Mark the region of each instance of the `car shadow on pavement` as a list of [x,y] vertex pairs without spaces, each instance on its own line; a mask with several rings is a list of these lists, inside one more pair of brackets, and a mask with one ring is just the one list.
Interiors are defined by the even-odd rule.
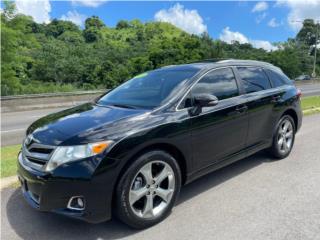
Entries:
[[[90,224],[82,221],[51,213],[47,213],[36,211],[30,207],[23,199],[20,189],[16,189],[9,198],[6,207],[6,212],[9,223],[14,231],[23,239],[29,240],[42,239],[120,239],[130,235],[133,235],[139,231],[131,229],[117,220],[112,220],[106,223],[94,224]],[[235,163],[205,176],[183,187],[181,191],[179,199],[175,207],[178,209],[180,204],[196,196],[201,193],[211,189],[226,181],[265,162],[271,161],[264,153],[259,153],[255,155]]]

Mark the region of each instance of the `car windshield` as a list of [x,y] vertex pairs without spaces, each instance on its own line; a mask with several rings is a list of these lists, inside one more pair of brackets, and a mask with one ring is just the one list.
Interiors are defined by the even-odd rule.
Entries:
[[160,106],[165,103],[180,90],[183,84],[190,78],[195,75],[198,69],[192,68],[184,69],[161,69],[148,72],[139,75],[121,85],[108,93],[98,100],[96,104],[103,105],[111,105],[129,108],[143,108],[152,109]]

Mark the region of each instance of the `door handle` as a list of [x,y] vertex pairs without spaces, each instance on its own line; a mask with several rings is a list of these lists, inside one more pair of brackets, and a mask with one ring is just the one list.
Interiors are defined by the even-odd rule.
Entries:
[[279,95],[275,96],[273,96],[271,101],[272,103],[276,103],[280,101],[281,100],[281,96]]
[[235,110],[237,111],[235,112],[241,113],[245,112],[248,108],[248,106],[244,105],[240,105],[242,106],[237,106]]

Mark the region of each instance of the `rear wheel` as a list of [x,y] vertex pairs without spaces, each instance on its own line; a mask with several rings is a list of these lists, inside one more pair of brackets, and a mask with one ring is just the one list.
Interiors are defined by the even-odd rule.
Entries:
[[270,152],[272,156],[278,159],[282,159],[288,156],[290,153],[292,149],[294,143],[295,137],[295,125],[293,120],[291,116],[287,115],[284,115],[280,120],[275,134],[274,135],[273,139],[273,143],[270,149]]
[[120,220],[132,227],[140,229],[151,226],[163,220],[170,212],[174,204],[180,190],[181,182],[181,176],[178,164],[172,156],[163,151],[151,151],[138,158],[129,168],[122,177],[119,182],[117,189],[116,210],[116,214]]

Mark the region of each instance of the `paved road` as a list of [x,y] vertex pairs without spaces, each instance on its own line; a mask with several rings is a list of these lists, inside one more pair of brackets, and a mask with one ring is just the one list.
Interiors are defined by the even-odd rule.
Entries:
[[26,128],[33,122],[41,117],[49,114],[50,113],[56,112],[64,108],[51,108],[47,109],[17,112],[3,113],[1,115],[1,145],[3,146],[16,144],[20,144],[25,134]]
[[132,239],[141,240],[145,239],[160,240],[168,239],[172,240],[179,239],[209,239],[230,240],[234,239],[259,240],[270,239],[293,240],[297,239],[310,240],[320,239],[320,114],[304,118],[303,126],[297,136],[293,151],[289,157],[281,161],[272,161],[263,153],[258,154],[208,175],[188,185],[183,188],[178,202],[171,215],[163,222],[149,229],[142,231],[134,231],[117,221],[113,221],[94,225],[50,213],[40,213],[30,208],[23,200],[19,189],[7,189],[2,191],[1,214],[1,240],[26,239],[34,240],[41,239]]
[[303,97],[304,96],[311,96],[320,95],[320,83],[307,84],[303,84],[299,83],[298,85],[297,83],[297,87],[302,90]]
[[[48,109],[36,110],[32,111],[18,112],[4,113],[2,114],[1,133],[1,145],[4,146],[21,143],[25,133],[26,128],[34,121],[37,119],[50,113],[58,111],[64,108],[58,108],[52,109]],[[307,96],[320,95],[320,84],[302,84],[304,85],[299,84],[298,87],[303,91],[303,96]]]

